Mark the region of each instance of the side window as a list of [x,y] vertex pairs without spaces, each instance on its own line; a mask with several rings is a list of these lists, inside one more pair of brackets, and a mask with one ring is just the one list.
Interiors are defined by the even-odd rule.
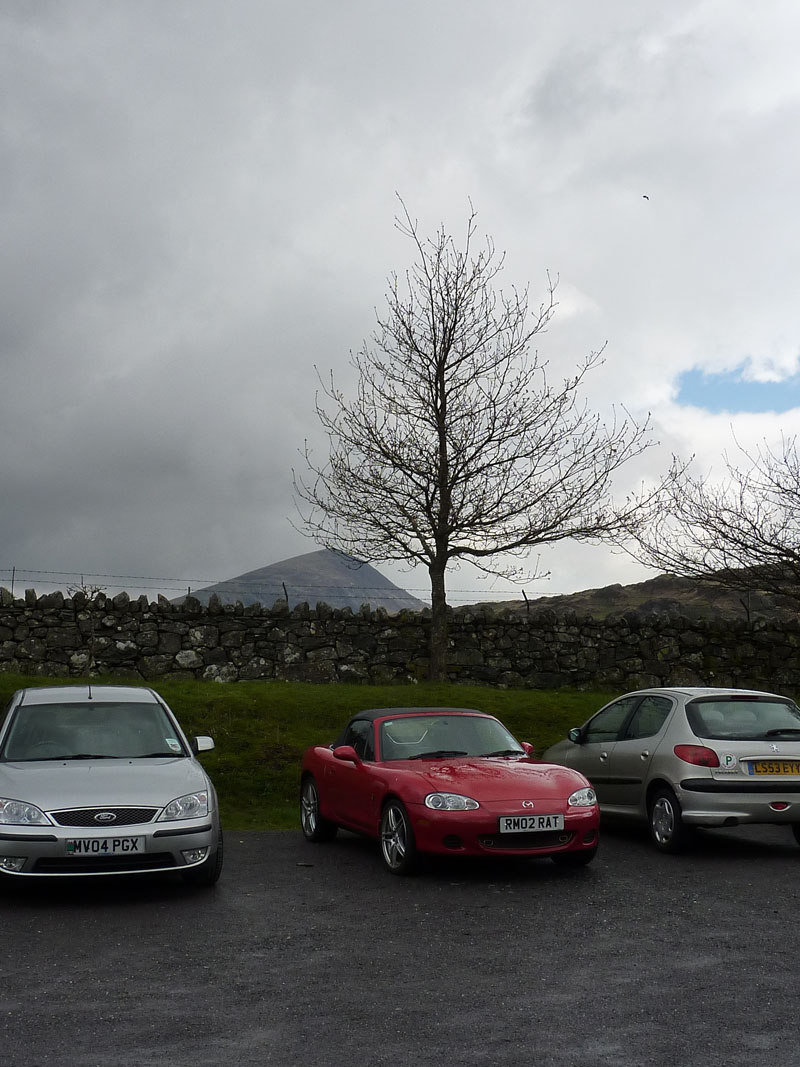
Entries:
[[631,739],[651,737],[660,732],[672,708],[672,701],[665,697],[652,695],[644,698],[637,709],[626,731],[625,737]]
[[348,726],[342,744],[351,745],[362,760],[374,761],[373,723],[361,720],[357,720]]
[[618,701],[598,713],[589,723],[585,731],[583,739],[585,743],[600,742],[611,742],[617,740],[622,724],[639,697],[629,697]]

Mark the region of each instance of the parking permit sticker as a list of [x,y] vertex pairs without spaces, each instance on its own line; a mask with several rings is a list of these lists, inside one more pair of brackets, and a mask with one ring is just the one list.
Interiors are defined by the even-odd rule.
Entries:
[[720,766],[722,770],[735,770],[738,762],[736,755],[732,753],[723,753],[720,757]]
[[181,746],[178,740],[171,738],[166,738],[165,741],[172,751],[179,752],[181,751]]

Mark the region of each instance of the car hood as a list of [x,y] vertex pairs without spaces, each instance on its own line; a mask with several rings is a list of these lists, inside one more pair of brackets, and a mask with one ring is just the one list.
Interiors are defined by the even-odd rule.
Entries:
[[208,788],[208,779],[200,764],[188,758],[148,758],[142,759],[55,761],[0,764],[0,796],[33,804],[45,810],[99,805],[134,806],[163,806],[178,797],[197,790]]
[[523,760],[491,759],[464,759],[442,761],[414,761],[412,771],[408,762],[394,765],[408,770],[431,791],[461,792],[487,802],[524,798],[565,797],[588,783],[582,775],[571,769],[560,766]]

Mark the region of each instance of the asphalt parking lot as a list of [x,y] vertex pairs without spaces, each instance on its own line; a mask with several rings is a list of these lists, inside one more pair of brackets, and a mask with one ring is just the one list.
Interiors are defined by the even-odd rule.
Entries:
[[433,861],[414,879],[396,879],[383,871],[373,844],[344,833],[331,845],[311,846],[297,833],[227,833],[225,872],[214,890],[190,890],[172,878],[14,885],[2,893],[3,955],[0,1012],[1,1058],[11,1067],[116,1067],[254,1065],[525,1065],[541,1067],[631,1067],[691,1063],[795,1067],[798,1063],[798,892],[800,853],[788,829],[762,828],[704,834],[693,853],[675,858],[657,854],[638,830],[606,827],[597,861],[585,871],[566,871],[545,860],[503,865]]

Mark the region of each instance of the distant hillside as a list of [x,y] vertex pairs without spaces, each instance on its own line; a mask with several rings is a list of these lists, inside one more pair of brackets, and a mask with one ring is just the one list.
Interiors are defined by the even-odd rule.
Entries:
[[661,575],[644,582],[624,586],[617,584],[570,594],[493,604],[498,613],[509,611],[536,613],[547,610],[559,613],[572,612],[580,616],[590,615],[598,619],[634,612],[638,614],[669,613],[691,618],[796,618],[800,612],[800,605],[790,598],[754,589],[748,593],[709,582],[704,582],[668,575]]
[[[417,611],[425,607],[424,603],[391,582],[371,566],[340,553],[324,549],[288,559],[191,592],[192,596],[207,604],[212,594],[216,594],[223,603],[230,604],[238,601],[247,606],[257,602],[269,608],[277,601],[288,601],[290,608],[307,601],[313,608],[320,601],[336,608],[349,607],[356,611],[367,602],[373,609],[382,607],[393,614],[403,609]],[[174,603],[182,603],[185,597],[180,597]]]

